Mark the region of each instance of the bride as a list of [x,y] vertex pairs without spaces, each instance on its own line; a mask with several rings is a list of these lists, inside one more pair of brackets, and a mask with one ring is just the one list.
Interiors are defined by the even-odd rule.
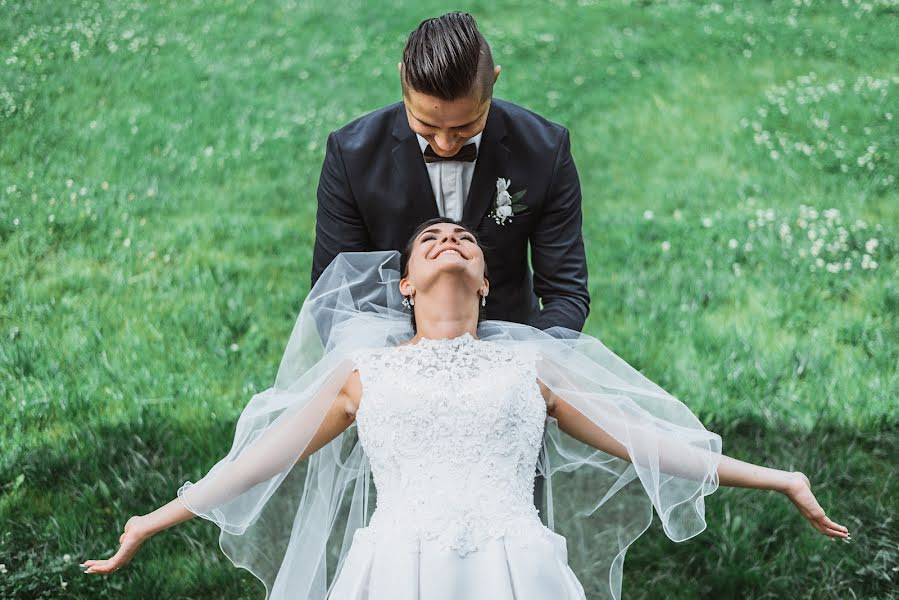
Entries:
[[[241,414],[231,451],[197,483],[185,482],[173,501],[147,514],[128,518],[112,558],[85,561],[86,573],[110,574],[128,563],[147,538],[198,515],[221,527],[220,547],[235,565],[249,570],[266,585],[266,598],[357,600],[585,599],[584,589],[569,564],[569,553],[588,556],[590,567],[609,579],[601,595],[619,599],[625,550],[648,527],[655,509],[669,538],[681,542],[705,529],[704,497],[722,485],[765,489],[783,493],[815,528],[828,537],[850,539],[847,528],[830,520],[816,500],[806,476],[747,463],[721,454],[721,438],[705,429],[686,406],[641,375],[589,335],[557,327],[544,332],[525,325],[481,319],[490,287],[483,251],[474,234],[449,218],[436,218],[419,225],[403,252],[342,253],[333,261],[306,298],[272,388],[254,396]],[[532,501],[535,467],[547,477],[546,526]],[[370,506],[369,477],[374,477],[376,506]]]

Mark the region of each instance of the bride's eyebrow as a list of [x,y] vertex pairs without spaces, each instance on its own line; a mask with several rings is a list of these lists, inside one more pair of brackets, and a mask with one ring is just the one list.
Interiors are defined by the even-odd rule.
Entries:
[[[419,239],[424,235],[428,233],[440,233],[440,229],[432,228],[424,231],[419,235]],[[454,228],[454,233],[464,232],[465,233],[470,234],[469,230],[459,227]]]

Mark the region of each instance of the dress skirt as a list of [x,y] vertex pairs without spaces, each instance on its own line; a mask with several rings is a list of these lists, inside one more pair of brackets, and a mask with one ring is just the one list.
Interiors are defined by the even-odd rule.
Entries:
[[539,535],[531,532],[515,533],[483,541],[476,550],[462,554],[433,540],[411,540],[363,528],[356,531],[352,544],[332,586],[328,599],[333,600],[586,600],[583,587],[567,563],[567,547],[565,538],[545,528]]

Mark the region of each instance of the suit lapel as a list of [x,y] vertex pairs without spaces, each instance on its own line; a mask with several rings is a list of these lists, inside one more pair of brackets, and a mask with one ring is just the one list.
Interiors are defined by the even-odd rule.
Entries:
[[438,217],[439,213],[428,173],[417,138],[409,126],[405,111],[404,103],[400,102],[394,125],[393,134],[398,141],[392,152],[394,166],[401,181],[401,189],[405,188],[407,195],[405,199],[407,209],[405,213],[413,227],[429,219]]
[[463,210],[462,221],[465,226],[476,230],[483,218],[492,206],[496,188],[496,178],[507,177],[510,152],[504,141],[506,134],[505,115],[495,102],[491,100],[491,105],[479,148],[471,185]]

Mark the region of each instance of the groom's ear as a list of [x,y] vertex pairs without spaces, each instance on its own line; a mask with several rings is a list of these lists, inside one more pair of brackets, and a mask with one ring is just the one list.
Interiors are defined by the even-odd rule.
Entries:
[[499,76],[501,71],[501,67],[500,65],[496,65],[494,69],[494,83],[495,83]]

